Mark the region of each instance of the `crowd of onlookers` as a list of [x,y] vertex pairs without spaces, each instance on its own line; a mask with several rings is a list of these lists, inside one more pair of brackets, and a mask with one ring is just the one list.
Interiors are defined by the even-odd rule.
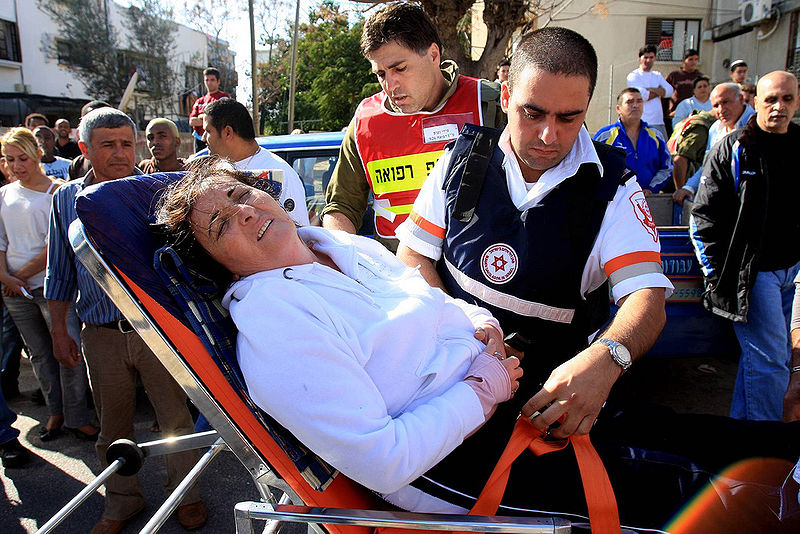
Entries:
[[[47,405],[48,417],[39,428],[38,437],[43,442],[57,440],[67,432],[79,439],[94,442],[100,462],[105,467],[105,449],[118,438],[133,438],[133,418],[138,375],[157,414],[152,430],[178,436],[192,431],[193,421],[184,393],[76,259],[68,242],[68,226],[75,220],[74,197],[84,186],[139,173],[135,160],[135,125],[127,115],[98,100],[84,105],[76,142],[72,139],[70,122],[60,118],[52,130],[45,116],[34,113],[25,118],[25,126],[12,128],[0,138],[0,168],[5,184],[0,190],[0,280],[3,290],[2,357],[2,394],[0,398],[0,453],[4,468],[24,467],[30,455],[18,440],[19,431],[11,425],[17,419],[5,401],[20,395],[18,384],[21,352],[25,349],[39,386],[33,399]],[[118,532],[129,518],[144,507],[144,496],[137,477],[113,476],[106,485],[106,511],[92,532]],[[183,170],[185,162],[176,156],[180,140],[176,123],[159,117],[149,122],[144,135],[152,157],[137,163],[146,172]],[[179,522],[186,528],[197,528],[206,522],[207,513],[194,487],[176,510]],[[171,491],[187,474],[199,457],[196,450],[168,455],[166,488]]]
[[[5,401],[19,395],[18,380],[21,352],[25,349],[41,389],[36,396],[48,407],[48,417],[37,434],[42,441],[56,440],[68,431],[81,440],[96,442],[99,461],[105,466],[105,450],[115,439],[132,437],[132,419],[137,373],[142,381],[158,416],[153,428],[180,435],[193,427],[186,397],[72,253],[66,233],[75,217],[74,197],[85,186],[135,174],[184,170],[188,163],[177,155],[181,140],[176,123],[163,117],[151,120],[144,131],[150,158],[135,162],[135,125],[125,114],[95,100],[83,107],[76,141],[69,121],[61,117],[52,127],[45,116],[34,112],[26,117],[24,127],[11,128],[0,140],[0,167],[5,185],[0,190],[0,281],[3,289],[0,402],[0,452],[5,468],[25,465],[29,455],[17,438],[19,432],[12,427],[15,417]],[[734,130],[745,127],[753,114],[755,87],[747,82],[747,64],[740,59],[730,63],[730,80],[715,85],[698,70],[698,51],[686,50],[681,67],[665,77],[653,69],[657,50],[653,45],[639,50],[639,67],[627,76],[627,86],[617,97],[618,120],[594,133],[594,140],[623,149],[645,195],[670,192],[678,205],[697,196],[704,161],[714,145]],[[270,177],[281,184],[279,202],[299,226],[309,224],[303,182],[289,164],[258,145],[252,120],[246,108],[219,90],[221,73],[212,67],[203,71],[207,94],[196,101],[189,116],[196,152],[205,148],[242,170],[266,169],[281,170]],[[114,477],[107,482],[106,511],[95,532],[117,532],[127,519],[144,507],[144,497],[136,477]],[[194,489],[178,509],[178,520],[189,529],[205,523],[206,512]],[[167,456],[167,489],[173,488],[192,466],[197,454],[188,452]],[[768,241],[760,258],[783,271],[791,258],[781,254],[778,240]],[[711,221],[718,200],[705,187],[700,204]],[[722,238],[701,223],[697,239],[707,242]],[[497,82],[507,82],[511,61],[504,60],[497,68]],[[782,227],[785,211],[762,222],[767,227]],[[740,335],[752,337],[765,328],[752,325]],[[742,418],[776,418],[747,412],[736,415]],[[715,300],[710,306],[728,310],[725,304]],[[775,172],[787,170],[769,160]],[[708,263],[706,277],[716,267]]]
[[672,193],[675,202],[682,205],[685,199],[693,199],[698,187],[704,157],[708,149],[728,133],[743,126],[754,112],[753,105],[755,86],[747,82],[748,64],[739,58],[729,64],[730,79],[716,84],[712,88],[712,80],[698,69],[699,55],[696,49],[688,49],[684,54],[681,67],[665,76],[653,69],[657,51],[656,46],[648,45],[639,49],[639,67],[627,75],[627,87],[618,94],[616,109],[619,120],[595,132],[594,139],[624,149],[628,155],[627,164],[636,173],[639,182],[646,195],[654,193]]
[[[159,117],[148,122],[144,134],[150,158],[135,162],[136,127],[128,116],[101,101],[92,101],[82,108],[76,143],[68,121],[60,118],[52,130],[45,115],[34,113],[26,117],[24,126],[12,128],[0,138],[0,169],[5,184],[0,189],[0,282],[3,288],[2,359],[2,394],[0,398],[0,457],[5,468],[25,466],[30,455],[18,440],[19,431],[10,425],[17,419],[5,401],[20,395],[18,383],[21,353],[26,351],[40,388],[33,397],[48,407],[48,417],[38,430],[38,438],[45,442],[59,439],[66,433],[94,443],[101,466],[106,467],[105,449],[118,438],[132,439],[136,388],[139,377],[157,416],[150,430],[176,436],[190,432],[195,427],[187,397],[76,258],[68,240],[68,227],[77,218],[73,199],[86,186],[137,174],[186,170],[187,162],[177,155],[181,140],[175,122]],[[280,203],[299,225],[309,225],[303,182],[289,164],[257,144],[252,120],[246,108],[219,90],[219,71],[210,67],[203,72],[208,93],[196,101],[188,120],[194,130],[195,152],[207,147],[210,153],[228,159],[237,169],[270,169],[270,180],[281,184]],[[144,496],[137,477],[114,476],[106,484],[106,511],[91,532],[100,534],[120,531],[126,521],[144,507]],[[205,524],[207,513],[196,488],[191,489],[176,512],[179,523],[189,530]],[[167,491],[171,490],[183,479],[198,459],[197,450],[167,455]]]
[[[800,364],[800,336],[790,328],[791,308],[796,283],[800,282],[800,259],[794,246],[800,227],[791,215],[794,172],[790,163],[792,149],[800,140],[797,125],[792,122],[798,108],[798,82],[793,74],[778,70],[760,76],[757,87],[747,81],[748,64],[737,58],[728,65],[730,78],[711,87],[711,80],[698,70],[699,53],[693,49],[686,50],[681,67],[665,77],[653,69],[657,50],[653,45],[639,49],[639,67],[627,75],[627,87],[617,95],[618,121],[597,131],[594,140],[625,149],[627,166],[634,171],[645,194],[671,193],[674,202],[681,205],[691,199],[690,236],[705,279],[704,306],[710,311],[731,321],[742,351],[731,406],[731,417],[746,419],[795,421],[800,413]],[[791,326],[798,327],[798,308]]]

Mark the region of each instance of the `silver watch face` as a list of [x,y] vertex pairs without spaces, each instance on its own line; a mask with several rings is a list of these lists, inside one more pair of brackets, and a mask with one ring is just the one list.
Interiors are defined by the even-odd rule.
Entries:
[[619,364],[625,368],[629,367],[631,365],[632,361],[630,353],[624,345],[617,343],[615,347],[612,350],[613,355],[614,353],[615,358]]
[[597,342],[601,343],[607,346],[613,360],[624,369],[628,369],[632,363],[632,359],[629,351],[625,346],[618,342],[608,339],[599,339]]

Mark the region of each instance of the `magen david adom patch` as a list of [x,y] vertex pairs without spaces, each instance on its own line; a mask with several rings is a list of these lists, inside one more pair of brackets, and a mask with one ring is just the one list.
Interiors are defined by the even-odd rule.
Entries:
[[498,243],[487,248],[481,256],[481,270],[486,279],[496,284],[502,284],[506,283],[512,279],[516,273],[518,268],[518,258],[517,254],[513,248],[506,244]]

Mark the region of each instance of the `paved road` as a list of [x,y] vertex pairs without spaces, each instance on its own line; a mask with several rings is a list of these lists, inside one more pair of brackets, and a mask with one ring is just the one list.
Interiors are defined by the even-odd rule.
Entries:
[[[14,399],[9,404],[19,415],[14,427],[21,429],[20,441],[32,452],[32,462],[26,468],[3,471],[0,477],[5,496],[0,498],[0,531],[4,534],[33,533],[99,473],[99,463],[95,456],[93,444],[65,435],[56,440],[44,443],[38,439],[39,425],[47,420],[46,408],[30,401],[27,394],[35,388],[36,384],[28,361],[23,358],[21,384],[23,398]],[[209,510],[209,521],[205,527],[195,532],[215,533],[233,532],[233,505],[239,501],[258,500],[258,494],[248,473],[230,452],[225,451],[217,456],[201,480],[201,495]],[[165,499],[162,483],[165,479],[163,459],[155,458],[146,460],[140,475],[148,503],[147,508],[132,520],[124,532],[138,532]],[[61,533],[87,533],[103,512],[102,488],[99,493],[92,496],[69,518],[54,531]],[[140,388],[136,416],[136,435],[139,442],[150,441],[161,436],[148,431],[155,417],[147,399]],[[165,533],[181,533],[185,532],[174,517],[168,520],[159,532]]]
[[[92,445],[68,435],[44,444],[38,438],[39,425],[46,420],[46,409],[31,402],[26,395],[8,403],[20,415],[15,426],[21,430],[20,440],[33,452],[33,460],[26,468],[6,471],[0,476],[6,499],[0,498],[0,531],[5,534],[33,533],[90,481],[99,470]],[[650,359],[639,362],[626,376],[630,393],[636,398],[667,404],[679,410],[720,414],[727,414],[737,363],[733,358]],[[255,487],[246,471],[230,452],[224,452],[217,457],[201,480],[201,493],[210,513],[209,522],[199,533],[233,532],[233,507],[236,502],[258,499]],[[138,532],[163,501],[164,469],[162,459],[150,459],[145,464],[140,474],[149,507],[133,520],[124,532]],[[65,521],[56,531],[63,533],[87,533],[102,512],[102,490],[82,505],[78,512]],[[148,431],[155,416],[146,398],[142,392],[137,402],[136,435],[140,442],[156,439],[159,435]],[[27,360],[23,360],[21,386],[24,393],[32,391],[36,384]],[[160,530],[164,533],[180,533],[185,532],[173,517]]]

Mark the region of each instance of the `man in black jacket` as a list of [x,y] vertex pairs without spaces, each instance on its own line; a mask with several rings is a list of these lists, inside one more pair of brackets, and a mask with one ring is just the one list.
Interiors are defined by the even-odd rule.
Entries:
[[794,289],[793,280],[800,269],[800,220],[794,211],[796,161],[790,156],[800,145],[800,127],[790,122],[798,108],[798,82],[795,76],[785,71],[775,71],[760,78],[755,99],[756,113],[743,128],[730,134],[714,147],[707,160],[693,210],[691,225],[692,240],[704,273],[706,288],[704,303],[709,310],[732,320],[742,351],[731,407],[731,417],[754,420],[781,420],[784,393],[789,380],[789,320]]

